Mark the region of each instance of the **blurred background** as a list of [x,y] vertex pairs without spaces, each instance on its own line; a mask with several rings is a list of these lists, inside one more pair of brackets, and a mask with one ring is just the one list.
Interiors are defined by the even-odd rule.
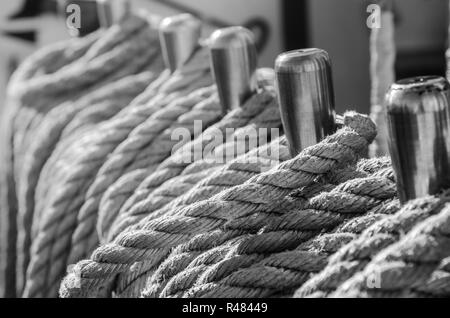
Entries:
[[[182,12],[190,12],[198,16],[208,24],[210,29],[231,25],[244,25],[252,29],[257,36],[260,50],[260,66],[272,67],[276,56],[282,51],[307,47],[318,47],[327,50],[332,58],[336,96],[336,107],[338,112],[348,109],[354,109],[368,114],[370,101],[369,52],[369,42],[370,30],[365,23],[368,17],[367,7],[372,1],[350,0],[341,1],[331,0],[132,0],[133,7],[146,9],[150,12],[163,17]],[[445,75],[445,51],[448,45],[448,0],[394,0],[394,6],[396,29],[395,33],[397,50],[396,72],[398,77],[433,74]],[[63,15],[59,12],[57,0],[20,0],[8,1],[2,0],[0,4],[0,108],[3,103],[8,77],[24,58],[40,47],[70,37]],[[82,8],[81,36],[98,28],[95,3],[84,1],[70,1],[86,3]]]

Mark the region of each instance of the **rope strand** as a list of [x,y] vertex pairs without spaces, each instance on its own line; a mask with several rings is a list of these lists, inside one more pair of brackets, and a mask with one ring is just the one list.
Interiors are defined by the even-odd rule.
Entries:
[[269,206],[282,199],[293,190],[311,184],[316,178],[339,166],[356,160],[359,154],[365,150],[376,134],[374,125],[367,117],[349,112],[345,117],[345,127],[315,146],[306,149],[296,158],[289,160],[270,170],[252,178],[241,185],[222,192],[208,200],[202,201],[174,212],[172,216],[152,220],[142,226],[141,230],[125,232],[116,239],[114,243],[102,246],[93,253],[91,260],[80,263],[73,270],[82,272],[74,276],[72,271],[66,278],[61,288],[61,296],[94,294],[106,286],[110,287],[111,281],[116,275],[129,269],[134,263],[140,262],[132,268],[140,267],[153,268],[163,260],[171,249],[187,241],[194,236],[203,233],[214,230],[228,221],[257,212],[265,206]]
[[378,253],[388,246],[399,240],[401,236],[406,234],[416,225],[432,215],[437,214],[443,207],[446,201],[445,199],[433,197],[422,198],[410,202],[394,215],[386,217],[374,224],[361,234],[360,237],[339,250],[331,259],[327,267],[319,274],[314,277],[297,292],[295,296],[302,297],[312,295],[324,297],[332,293],[342,284],[348,279],[365,268],[365,267]]

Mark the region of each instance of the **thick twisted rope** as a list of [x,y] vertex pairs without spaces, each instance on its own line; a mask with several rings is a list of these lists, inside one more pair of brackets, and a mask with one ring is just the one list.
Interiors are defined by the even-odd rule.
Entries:
[[[172,216],[173,219],[178,218],[178,215],[174,214],[174,216]],[[264,195],[266,195],[270,196],[270,194],[264,193]],[[165,214],[165,218],[168,218],[167,214],[166,216]],[[185,231],[183,231],[183,235],[185,235]],[[237,201],[239,201],[238,204],[240,203],[240,200]],[[210,222],[213,223],[214,223],[214,221]],[[171,219],[169,216],[169,220]],[[150,223],[152,222],[151,220]],[[206,223],[208,222],[207,220]],[[163,222],[164,224],[164,221]]]
[[[140,229],[145,223],[163,216],[165,217],[172,216],[175,211],[194,203],[208,199],[224,190],[241,184],[247,181],[251,178],[290,158],[286,144],[286,138],[276,139],[268,145],[262,146],[234,160],[222,167],[217,168],[217,164],[202,160],[195,163],[186,170],[186,175],[181,176],[172,182],[183,182],[182,187],[192,185],[191,189],[181,196],[175,198],[167,204],[155,211],[150,207],[148,211],[146,202],[139,204],[132,208],[133,215],[131,215],[122,222],[112,227],[112,232],[111,237],[115,237],[119,235],[127,228],[134,230]],[[204,177],[206,172],[210,173],[206,178]],[[161,187],[163,193],[166,187]],[[170,181],[167,187],[170,187],[171,183]],[[172,189],[170,192],[177,191]]]
[[157,171],[146,178],[138,188],[133,196],[126,203],[122,209],[121,213],[130,209],[132,206],[148,197],[151,193],[165,182],[176,176],[180,175],[184,170],[194,162],[198,160],[198,157],[202,158],[205,147],[209,144],[209,140],[208,136],[219,132],[225,136],[226,128],[237,128],[246,125],[250,119],[257,115],[261,111],[273,100],[273,94],[264,91],[263,93],[255,95],[246,103],[240,108],[236,109],[228,114],[219,122],[206,130],[199,137],[183,147],[166,160],[159,166]]
[[[59,164],[58,184],[64,185],[54,192],[55,185],[47,188],[40,180],[38,186],[43,188],[44,197],[51,196],[42,205],[37,207],[42,215],[36,227],[37,236],[33,243],[33,253],[28,271],[27,285],[25,295],[30,296],[46,293],[55,295],[58,282],[65,270],[67,255],[67,248],[70,244],[72,231],[76,223],[77,211],[84,202],[84,195],[90,185],[94,173],[100,168],[108,154],[121,142],[125,140],[131,130],[144,121],[150,115],[174,99],[195,89],[202,81],[198,81],[199,75],[204,73],[200,66],[206,63],[202,58],[204,50],[201,50],[192,60],[196,68],[191,63],[182,69],[168,81],[160,83],[158,89],[161,93],[161,97],[155,97],[154,102],[129,112],[129,116],[122,118],[115,118],[121,115],[120,112],[114,119],[114,123],[110,125],[106,124],[96,132],[98,139],[89,134],[81,138],[80,142],[66,150],[60,158],[66,158]],[[46,165],[51,172],[51,168],[48,160]],[[52,171],[53,179],[57,175]],[[50,287],[41,287],[44,283]],[[75,157],[76,165],[72,165]],[[65,160],[69,165],[62,164]],[[192,83],[193,78],[197,80]],[[101,136],[97,135],[101,132]]]
[[[248,170],[252,168],[254,169],[253,176],[259,173],[262,166],[267,165],[274,160],[278,162],[278,160],[286,160],[289,158],[288,149],[286,143],[284,139],[274,141],[271,145],[262,147],[252,152],[244,157],[254,157],[259,159],[263,159],[259,164],[254,160],[249,160],[249,164],[245,165],[246,161],[241,160],[227,165],[228,170],[230,169],[236,173],[240,173],[244,174],[243,170],[237,169],[240,167],[246,166]],[[273,149],[275,146],[279,146],[281,148],[274,152],[269,151],[269,149]],[[217,174],[217,177],[212,177],[207,179],[215,180],[215,178],[220,178],[220,174]],[[242,183],[243,181],[241,178],[240,180]],[[234,182],[236,183],[239,179]]]
[[[220,116],[220,109],[217,97],[208,95],[215,89],[211,88],[196,93],[196,99],[189,101],[185,104],[176,102],[173,106],[169,106],[151,116],[146,122],[136,128],[125,142],[121,144],[100,169],[95,181],[88,191],[85,203],[79,213],[77,227],[72,238],[72,248],[68,263],[74,263],[90,254],[95,246],[98,245],[98,237],[95,228],[98,210],[102,197],[113,202],[103,204],[119,209],[121,205],[118,201],[122,193],[132,192],[126,190],[125,183],[129,183],[126,173],[141,169],[146,169],[148,174],[155,170],[158,164],[165,158],[169,156],[172,148],[177,142],[171,139],[171,132],[177,128],[185,128],[194,131],[195,120],[200,120],[204,125],[208,125],[216,121]],[[125,179],[119,177],[123,174]],[[114,184],[118,179],[120,183]],[[203,103],[197,104],[203,99]],[[189,110],[195,104],[196,106]],[[112,184],[112,188],[108,189]]]
[[9,82],[8,89],[9,96],[20,97],[20,93],[21,89],[17,87],[35,77],[39,74],[47,74],[55,72],[65,66],[84,56],[94,43],[98,41],[103,32],[101,30],[90,34],[82,38],[77,38],[51,44],[38,50],[22,62],[11,77]]
[[[257,95],[245,105],[239,113],[250,113],[245,110],[250,107],[253,114],[254,103],[259,103],[261,114],[250,120],[250,125],[236,130],[230,141],[214,148],[209,154],[204,153],[209,145],[204,141],[209,139],[207,134],[218,133],[222,134],[223,130],[209,130],[200,137],[205,139],[198,140],[198,146],[202,145],[201,149],[194,144],[181,150],[169,159],[172,164],[161,170],[161,165],[157,171],[146,180],[146,187],[139,193],[151,191],[144,200],[135,204],[130,210],[122,213],[121,217],[117,219],[113,225],[109,227],[111,234],[120,233],[125,228],[136,223],[147,215],[153,213],[187,192],[192,192],[194,186],[218,169],[225,163],[233,158],[227,157],[227,149],[233,149],[239,144],[237,151],[232,152],[233,157],[241,155],[238,151],[245,153],[255,147],[264,145],[271,136],[271,130],[279,127],[281,123],[278,107],[272,94],[263,93],[262,96]],[[212,181],[201,185],[208,187],[208,195],[205,199],[232,185],[231,183],[219,185],[214,189]],[[195,152],[200,151],[202,156],[207,158],[195,161],[191,164],[186,163],[195,160]],[[261,127],[268,136],[254,136],[248,131],[259,133]],[[155,191],[155,187],[148,187],[147,185],[154,186],[164,180],[166,182]],[[245,140],[246,136],[257,138],[252,142]],[[268,98],[262,104],[260,97]],[[180,171],[180,177],[173,176]],[[162,165],[167,166],[168,160]]]
[[142,267],[151,270],[163,260],[171,249],[187,241],[196,235],[214,230],[227,222],[256,212],[279,201],[293,190],[300,187],[310,185],[317,177],[327,173],[331,170],[356,159],[374,138],[376,133],[373,123],[367,117],[349,112],[345,117],[345,127],[315,146],[306,149],[296,158],[289,160],[270,170],[250,179],[241,185],[222,192],[208,200],[202,201],[174,212],[172,216],[154,219],[143,225],[141,230],[133,231],[127,231],[117,238],[114,243],[102,246],[93,253],[92,260],[79,263],[64,281],[61,290],[62,296],[93,294],[110,285],[112,279],[132,266],[133,270],[142,273]]
[[[110,36],[106,36],[104,40],[90,48],[83,57],[51,74],[45,74],[29,81],[24,85],[20,87],[19,93],[24,101],[33,100],[40,97],[40,94],[55,95],[69,92],[75,90],[79,87],[85,86],[90,82],[94,82],[115,68],[121,54],[127,54],[121,48],[124,43],[130,43],[129,36],[136,36],[143,42],[147,38],[153,38],[156,36],[155,31],[151,32],[147,21],[143,18],[136,16],[131,16],[127,19],[125,19],[121,25],[116,27],[120,30],[113,29],[111,34],[123,34],[115,39]],[[135,47],[140,47],[135,45],[133,46],[128,45],[124,48],[130,50],[131,55]],[[101,60],[95,61],[100,56],[107,56],[107,63]]]
[[39,72],[47,72],[51,70],[54,65],[60,66],[69,63],[78,57],[75,52],[80,52],[81,56],[97,37],[91,36],[81,40],[69,41],[56,44],[40,50],[31,56],[22,63],[10,79],[8,90],[8,99],[7,106],[2,114],[2,152],[3,158],[1,167],[2,187],[0,187],[2,208],[1,218],[1,248],[0,263],[2,279],[0,281],[4,282],[4,286],[0,286],[0,294],[9,297],[15,296],[15,252],[16,236],[17,232],[15,219],[16,217],[16,197],[12,172],[13,158],[12,154],[13,136],[11,121],[20,109],[20,97],[17,93],[16,87],[35,75]]
[[[308,187],[297,193],[298,199],[294,201],[296,208],[287,210],[278,208],[265,212],[266,216],[260,215],[253,218],[259,221],[253,222],[250,232],[244,223],[246,219],[234,221],[227,230],[235,231],[241,228],[247,232],[247,236],[222,251],[224,254],[216,258],[215,262],[205,265],[202,261],[202,255],[192,262],[193,276],[189,270],[184,270],[173,278],[162,292],[161,296],[218,297],[264,297],[276,295],[281,292],[287,292],[300,283],[315,269],[323,264],[324,259],[323,255],[314,255],[314,252],[300,249],[289,251],[307,240],[323,232],[329,231],[350,218],[355,217],[383,204],[396,195],[395,183],[377,173],[362,177],[363,172],[351,169],[349,173],[339,174],[324,184],[320,184],[315,188]],[[162,288],[155,283],[143,294],[152,296]],[[279,265],[268,265],[276,259]]]
[[431,216],[422,221],[406,235],[400,236],[399,240],[384,249],[366,266],[364,270],[354,276],[340,286],[333,296],[344,297],[450,297],[449,283],[450,235],[450,208],[447,203],[439,214]]
[[[102,127],[77,143],[80,147],[83,142],[91,145],[99,143],[104,147],[109,144],[114,147],[117,145],[110,139],[114,139],[118,143],[124,140],[131,129],[143,122],[145,119],[164,105],[172,101],[183,94],[187,93],[186,86],[194,79],[196,75],[192,74],[192,70],[184,71],[173,76],[169,77],[167,72],[161,75],[159,79],[152,83],[146,91],[133,101],[129,107],[119,114],[110,122],[105,123]],[[61,151],[55,150],[56,154],[47,162],[50,172],[42,172],[40,180],[44,179],[46,184],[50,185],[55,183],[51,178],[55,180],[59,180],[60,176],[56,174],[53,168],[59,159],[63,160],[58,152],[65,152],[65,157],[72,162],[75,158],[80,156],[80,151],[73,153],[64,150],[68,147],[62,146]],[[41,189],[38,185],[39,197],[45,197],[48,188]],[[38,205],[38,211],[44,208]],[[149,99],[153,102],[148,103]]]
[[[195,280],[192,275],[200,272],[200,267],[209,266],[217,263],[223,255],[227,254],[227,249],[235,243],[227,243],[228,247],[216,246],[226,243],[220,237],[232,237],[233,241],[240,240],[245,240],[253,234],[258,232],[262,226],[258,227],[258,222],[261,222],[261,217],[255,217],[251,222],[247,219],[247,226],[239,228],[234,227],[215,231],[212,234],[215,240],[211,240],[209,233],[203,234],[194,238],[189,242],[178,247],[172,252],[170,257],[161,265],[148,283],[144,293],[147,297],[152,296],[157,296],[166,282],[183,270],[196,258],[195,266],[190,266],[186,269],[192,274],[186,275],[180,275],[186,278],[185,281],[194,284]],[[323,181],[308,187],[308,191],[301,189],[290,194],[280,205],[279,210],[297,208],[305,205],[305,200],[328,188],[333,188],[334,186],[330,184],[326,185]],[[346,168],[342,172],[332,173],[325,179],[329,182],[340,180],[345,180],[365,175],[353,169]],[[273,219],[274,215],[267,214],[263,219]],[[236,233],[237,238],[231,234]],[[202,263],[202,261],[207,262],[207,264]]]
[[[79,73],[73,75],[75,81],[70,74],[70,71],[65,68],[60,78],[56,81],[57,85],[66,85],[71,95],[77,97],[79,89],[84,91],[82,87],[93,90],[99,81],[110,76],[123,66],[125,66],[129,56],[134,55],[139,56],[139,54],[153,45],[157,39],[156,32],[150,32],[151,30],[147,27],[140,31],[132,39],[116,47],[111,51],[91,61],[85,65],[79,65],[79,63],[74,63],[69,66]],[[15,155],[20,159],[22,155],[24,150],[32,141],[32,134],[30,134],[40,122],[40,114],[46,111],[35,102],[32,108],[22,108],[19,112],[16,123],[14,139]],[[40,100],[39,95],[31,94],[32,90],[27,91],[30,100]],[[45,90],[51,90],[51,82],[46,86],[40,87],[38,91]],[[55,74],[51,74],[50,78],[54,81]],[[40,86],[47,82],[39,80]],[[57,96],[61,96],[65,92],[58,92]],[[24,103],[29,104],[23,96]],[[20,160],[18,160],[17,165],[21,165]],[[47,102],[44,106],[48,109]]]
[[342,284],[348,279],[354,276],[365,268],[370,261],[380,252],[385,248],[397,241],[409,232],[418,224],[432,215],[439,213],[448,200],[448,198],[428,197],[412,201],[402,208],[399,212],[392,216],[386,217],[374,224],[362,233],[359,238],[351,242],[339,250],[330,260],[328,266],[304,285],[301,289],[297,291],[296,296],[301,297],[308,296],[325,297],[334,292]]
[[149,116],[163,106],[177,98],[179,93],[171,93],[173,89],[182,89],[186,83],[186,79],[181,76],[176,76],[170,77],[168,72],[164,72],[139,96],[127,107],[111,120],[106,122],[94,131],[83,135],[74,141],[74,145],[59,143],[57,148],[47,162],[41,174],[40,181],[36,190],[36,197],[44,198],[36,203],[35,214],[39,216],[44,208],[43,203],[47,202],[46,198],[48,193],[52,193],[50,186],[57,183],[61,178],[58,173],[60,169],[53,169],[57,164],[64,161],[77,162],[84,153],[80,151],[67,151],[67,149],[72,150],[76,146],[81,148],[96,145],[103,147],[111,146],[109,152],[127,137],[129,132],[142,122]]
[[[37,144],[32,144],[32,153],[26,153],[23,166],[27,167],[25,174],[21,173],[19,187],[19,209],[25,211],[19,211],[20,217],[25,219],[25,223],[30,223],[32,219],[32,210],[34,206],[34,189],[36,185],[40,170],[51,152],[59,137],[64,138],[70,128],[73,131],[75,127],[66,127],[64,135],[56,131],[63,129],[78,112],[86,112],[86,108],[95,108],[96,104],[114,94],[121,96],[108,103],[104,103],[104,105],[96,105],[107,110],[102,113],[106,118],[115,114],[124,105],[128,104],[135,95],[139,94],[154,76],[150,74],[146,74],[135,79],[130,83],[126,84],[129,94],[122,94],[126,92],[120,85],[112,84],[109,86],[100,87],[100,91],[106,96],[94,98],[89,101],[90,95],[84,97],[75,105],[68,103],[53,110],[45,117],[48,117],[42,126],[44,135],[48,135],[49,131],[52,135],[49,139],[45,138],[39,139]],[[139,36],[134,40],[141,43],[137,46],[140,50],[139,56],[130,63],[124,64],[124,68],[118,68],[113,75],[104,79],[107,81],[113,81],[137,72],[149,66],[159,51],[157,47],[148,49],[149,45]],[[19,268],[25,270],[28,262],[29,239],[30,225],[26,224],[27,230],[20,233],[25,235],[25,238],[19,238],[19,247],[24,241],[24,248],[25,259],[21,261],[21,255],[19,252]],[[80,115],[76,124],[74,125],[83,126],[89,124],[88,117]],[[144,32],[150,32],[150,29],[144,27]],[[61,122],[52,117],[56,116],[63,121]],[[20,289],[23,284],[19,280],[18,285]],[[95,87],[91,94],[95,96],[96,92]],[[158,70],[158,62],[153,69]],[[23,192],[25,197],[21,197]],[[33,134],[39,134],[39,131]],[[85,115],[93,115],[89,113]],[[133,54],[133,51],[128,52]]]
[[[145,52],[146,57],[143,62],[141,56],[134,62],[128,65],[124,65],[125,69],[124,70],[118,69],[119,71],[116,70],[112,77],[106,79],[109,80],[114,80],[135,72],[144,65],[142,63],[147,63],[149,57]],[[20,173],[21,168],[23,165],[22,161],[18,159],[24,156],[27,154],[20,155],[19,152],[21,150],[16,150],[16,158],[18,158],[17,163],[17,172],[15,173]],[[38,120],[40,116],[33,116],[32,121],[36,123],[34,126],[38,125],[40,120]],[[31,144],[33,134],[31,132],[27,134],[31,137],[28,138]],[[153,51],[152,55],[156,54],[155,50],[149,50]],[[15,138],[19,135],[16,131]],[[95,90],[97,88],[93,87],[91,91]],[[141,48],[145,50],[145,45]],[[34,132],[37,128],[31,130]],[[22,116],[18,117],[22,120]],[[32,127],[28,127],[29,130]],[[139,41],[139,37],[137,40]]]
[[[32,83],[44,83],[46,78],[50,78],[55,75],[57,86],[65,77],[62,75],[58,78],[57,74],[63,74],[68,67],[72,64],[77,64],[80,59],[92,46],[102,32],[96,32],[95,34],[79,39],[69,41],[46,48],[38,52],[24,62],[15,73],[11,79],[8,91],[9,101],[9,110],[5,117],[8,121],[7,126],[10,132],[3,135],[10,140],[4,147],[4,152],[14,144],[16,148],[16,154],[14,160],[17,162],[15,171],[21,172],[23,152],[18,150],[19,146],[23,147],[24,151],[28,150],[26,144],[32,144],[31,141],[24,142],[28,139],[32,139],[33,129],[37,127],[40,120],[36,120],[42,117],[39,113],[46,109],[50,109],[66,99],[70,99],[59,95],[51,88],[51,81],[46,81],[50,86],[46,86],[34,92],[28,90],[29,86],[36,85]],[[12,190],[4,190],[9,192],[9,205],[11,206],[6,209],[10,211],[11,217],[9,223],[15,223],[14,204],[15,196]],[[77,88],[72,85],[70,86],[76,96],[83,87]],[[15,243],[13,239],[8,245],[15,248]],[[14,187],[14,182],[9,182],[9,187]],[[16,257],[12,255],[6,259],[12,260]],[[85,67],[80,67],[83,71],[87,70],[86,64]],[[4,168],[8,171],[12,171],[12,168]],[[77,82],[69,79],[71,84]],[[96,62],[91,65],[93,66],[100,64]],[[13,234],[15,229],[10,229]],[[8,274],[10,277],[15,275]]]
[[[97,122],[111,117],[143,90],[154,77],[153,73],[146,73],[135,76],[128,77],[106,86],[86,96],[75,103],[68,103],[67,107],[59,107],[50,112],[42,124],[43,129],[38,130],[35,135],[36,140],[24,159],[24,167],[20,177],[18,195],[19,208],[18,215],[18,267],[25,273],[28,263],[31,240],[31,224],[33,216],[35,188],[37,184],[42,167],[50,156],[58,141],[67,138],[69,128],[72,133],[91,122]],[[86,110],[99,111],[107,118],[97,118],[87,117],[94,114]],[[96,110],[99,105],[101,110]]]

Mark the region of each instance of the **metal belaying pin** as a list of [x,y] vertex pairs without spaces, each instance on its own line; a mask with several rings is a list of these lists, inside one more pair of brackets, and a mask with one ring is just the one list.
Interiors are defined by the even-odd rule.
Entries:
[[446,79],[438,76],[429,76],[425,77],[418,77],[401,80],[391,86],[386,96],[387,114],[387,121],[389,133],[389,139],[388,143],[394,169],[396,174],[399,197],[402,203],[423,196],[436,194],[441,190],[450,186],[450,114],[449,106],[450,98],[450,85]]
[[199,45],[199,38],[200,40],[202,26],[201,21],[190,14],[181,14],[163,19],[159,27],[160,41],[164,60],[167,68],[172,72],[173,72],[185,63],[192,55],[195,50]]
[[217,30],[211,35],[209,43],[212,69],[217,87],[219,96],[224,114],[230,110],[241,106],[257,89],[256,73],[257,63],[257,56],[254,37],[251,31],[242,27],[236,26]]
[[314,48],[286,52],[279,55],[275,61],[276,84],[278,98],[284,130],[290,146],[291,155],[295,156],[304,149],[319,142],[328,135],[333,133],[336,129],[334,103],[334,94],[330,59],[326,51]]
[[104,28],[108,28],[115,24],[119,22],[129,13],[131,9],[131,5],[129,0],[97,0],[97,9],[100,26]]

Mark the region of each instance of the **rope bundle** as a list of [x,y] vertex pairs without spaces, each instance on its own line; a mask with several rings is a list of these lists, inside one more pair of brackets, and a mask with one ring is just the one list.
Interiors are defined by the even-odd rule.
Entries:
[[[427,197],[427,198],[418,199],[410,202],[394,215],[383,218],[369,227],[355,240],[340,249],[331,259],[327,267],[323,269],[321,273],[317,275],[308,282],[297,292],[297,296],[303,297],[312,295],[321,297],[330,295],[334,292],[349,279],[356,276],[384,249],[397,242],[400,238],[408,233],[418,224],[429,218],[430,216],[438,214],[446,204],[448,198]],[[376,280],[372,283],[377,283]]]
[[[161,209],[191,189],[202,180],[215,171],[224,163],[230,159],[226,149],[234,149],[238,143],[240,147],[233,153],[234,157],[239,156],[238,150],[245,152],[256,146],[260,146],[267,142],[272,128],[278,128],[281,124],[279,112],[273,93],[265,90],[252,98],[241,108],[231,113],[217,124],[208,129],[196,140],[182,148],[159,166],[156,172],[147,177],[127,203],[132,209],[123,211],[111,227],[109,224],[102,227],[109,228],[110,234],[118,234],[125,228],[141,219],[147,215]],[[211,153],[205,154],[209,147],[210,136],[221,136],[227,132],[227,129],[238,127],[228,142],[211,149]],[[249,131],[260,133],[260,127],[264,129],[263,134],[267,132],[268,136],[253,136]],[[257,139],[254,143],[245,139],[247,137]],[[210,189],[209,193],[212,195],[220,191]],[[198,152],[201,159],[195,161]],[[245,124],[249,124],[244,127],[240,127]],[[139,201],[140,197],[145,199]]]
[[450,293],[449,285],[450,235],[450,209],[447,203],[437,215],[431,216],[412,229],[407,235],[401,236],[399,240],[378,254],[365,268],[362,272],[355,275],[341,286],[335,294],[336,296],[355,297],[449,297]]
[[[25,270],[28,263],[31,240],[31,230],[35,200],[35,188],[38,182],[41,170],[58,141],[67,144],[77,138],[80,130],[89,125],[111,117],[125,105],[129,103],[133,97],[142,92],[154,76],[150,73],[145,73],[135,76],[127,77],[90,94],[76,103],[70,103],[51,112],[45,119],[42,128],[36,134],[37,142],[33,144],[24,160],[24,168],[19,178],[18,198],[19,202],[18,221],[18,265]],[[92,117],[99,112],[102,117],[98,118]],[[73,138],[68,137],[73,134]]]
[[[163,68],[157,33],[152,23],[138,15],[131,15],[119,24],[70,43],[59,44],[37,53],[23,64],[10,81],[6,133],[2,135],[3,159],[0,172],[2,213],[1,275],[7,279],[4,288],[8,296],[47,297],[75,297],[372,297],[450,296],[450,213],[447,194],[415,200],[400,208],[394,175],[389,158],[364,159],[372,142],[377,138],[372,150],[375,154],[385,154],[385,119],[379,116],[381,101],[394,76],[393,19],[390,7],[382,1],[381,29],[374,29],[371,36],[372,70],[372,113],[381,133],[377,136],[375,124],[366,116],[350,112],[344,114],[342,127],[335,133],[291,158],[286,139],[277,135],[281,121],[273,85],[273,70],[260,70],[257,74],[259,89],[243,106],[223,117],[210,70],[208,49],[199,46],[186,64],[172,74]],[[172,137],[179,128],[195,137],[180,142]],[[210,144],[217,134],[223,139]]]
[[[226,241],[213,249],[203,250],[203,246],[208,246],[208,235],[199,236],[188,243],[177,248],[158,270],[149,282],[143,294],[147,296],[238,297],[268,297],[277,291],[286,293],[307,273],[307,268],[301,268],[301,264],[307,266],[314,263],[314,258],[308,258],[305,264],[299,261],[299,276],[296,280],[292,277],[296,260],[304,260],[305,252],[301,250],[290,253],[284,251],[298,245],[308,238],[335,226],[349,216],[373,208],[374,204],[382,202],[393,195],[393,185],[374,174],[368,176],[365,171],[367,162],[355,169],[348,167],[340,171],[333,171],[314,185],[302,188],[289,196],[280,206],[266,210],[257,215],[227,224],[221,234]],[[265,258],[275,261],[279,264],[270,268]],[[216,230],[214,242],[223,240]],[[381,162],[380,169],[385,162]],[[238,236],[233,238],[233,233]],[[373,165],[373,161],[367,164]],[[379,194],[375,193],[376,188]]]
[[[95,228],[97,213],[100,201],[104,194],[103,203],[109,211],[109,207],[116,209],[121,207],[116,197],[127,193],[124,182],[129,182],[127,173],[133,174],[133,181],[136,173],[145,172],[149,173],[154,170],[159,162],[170,154],[171,149],[176,142],[171,139],[171,133],[175,128],[183,127],[193,131],[194,127],[194,120],[200,120],[207,125],[216,120],[220,115],[220,111],[216,96],[209,96],[215,88],[209,88],[204,90],[196,91],[183,101],[176,101],[150,116],[147,120],[132,131],[126,140],[117,147],[100,169],[94,182],[90,187],[85,198],[85,202],[79,212],[77,228],[72,237],[72,253],[69,257],[70,264],[86,256],[99,243]],[[104,202],[109,200],[113,202]]]
[[[131,131],[178,97],[195,90],[199,87],[208,85],[209,79],[204,77],[206,67],[202,50],[192,59],[191,64],[169,79],[165,73],[161,75],[162,79],[155,82],[139,97],[129,106],[110,120],[106,122],[90,133],[85,134],[68,147],[61,149],[61,154],[56,150],[53,157],[48,160],[43,170],[36,190],[40,198],[47,198],[36,205],[37,216],[35,226],[31,260],[27,275],[27,287],[25,291],[26,296],[34,296],[44,293],[55,296],[59,280],[64,273],[71,244],[72,236],[77,224],[77,211],[81,208],[96,173],[101,167],[110,153],[114,153],[116,146],[120,150],[120,143],[127,139]],[[146,97],[151,100],[145,104],[138,104],[145,101]],[[55,185],[59,185],[59,189],[55,191]],[[192,63],[197,67],[192,69]],[[82,244],[91,243],[83,241]],[[75,251],[75,257],[79,252]]]
[[206,200],[172,211],[170,216],[141,221],[140,229],[125,231],[113,243],[102,246],[94,252],[91,259],[77,264],[66,278],[61,287],[61,296],[81,296],[101,294],[110,289],[112,281],[118,274],[122,273],[116,283],[120,293],[140,276],[155,269],[167,256],[171,249],[187,241],[196,235],[212,231],[233,220],[246,217],[278,202],[295,189],[312,184],[316,178],[339,166],[356,160],[361,153],[366,149],[375,136],[375,128],[367,117],[350,113],[345,116],[346,127],[317,145],[307,149],[294,159],[289,160],[270,170],[249,179],[241,185],[230,188]]
[[[106,97],[87,97],[97,90],[108,85],[113,85],[109,89],[123,89],[123,101],[127,103],[126,90],[113,84],[116,80],[144,71],[155,61],[153,69],[159,72],[162,64],[160,58],[156,59],[159,49],[157,34],[152,26],[144,19],[138,16],[131,17],[110,30],[113,34],[123,34],[124,41],[111,40],[107,30],[100,39],[99,32],[86,38],[56,45],[36,54],[23,64],[12,78],[8,92],[9,98],[7,112],[4,117],[7,122],[3,143],[8,164],[4,166],[4,175],[8,180],[8,189],[3,190],[10,200],[1,200],[9,206],[4,208],[10,212],[9,222],[10,232],[8,246],[15,248],[14,226],[16,214],[15,190],[18,194],[20,212],[26,219],[30,219],[29,200],[33,200],[33,193],[36,180],[42,162],[38,159],[35,165],[23,174],[23,167],[29,162],[33,152],[44,157],[49,156],[42,152],[52,149],[60,137],[56,136],[50,141],[45,140],[43,148],[36,149],[35,134],[45,134],[44,130],[51,130],[50,125],[59,124],[54,118],[71,121],[72,117],[77,117],[78,124],[73,124],[79,128],[95,120],[92,114],[86,113],[88,107],[108,109],[109,115],[105,113],[106,118],[121,108],[113,102],[110,108],[105,105],[98,105]],[[19,252],[18,277],[17,287],[20,293],[23,285],[23,272],[27,262],[27,255],[23,259]],[[144,86],[140,83],[145,81],[143,77],[134,79],[130,78],[128,90],[136,96]],[[139,56],[131,63],[127,63],[129,54]],[[83,96],[85,101],[80,101],[73,110],[70,106]],[[15,260],[15,251],[11,250],[8,261]],[[12,283],[8,288],[12,295],[14,287]],[[81,110],[85,115],[75,116]],[[14,277],[9,270],[7,276]],[[27,177],[31,179],[28,188]],[[19,242],[19,249],[22,249],[22,242]],[[22,226],[19,221],[19,226],[28,227],[27,223]],[[67,127],[73,131],[76,127]],[[28,244],[26,238],[21,240]],[[82,121],[89,118],[88,122]],[[103,95],[108,93],[104,90]]]
[[[16,294],[15,271],[15,261],[16,257],[15,244],[17,231],[15,222],[17,206],[14,184],[13,167],[13,159],[12,148],[14,136],[14,128],[11,122],[21,110],[21,97],[18,93],[16,87],[20,87],[30,79],[42,74],[48,74],[56,71],[63,66],[72,62],[84,54],[97,39],[100,34],[94,34],[81,40],[69,41],[50,46],[39,51],[27,59],[18,69],[13,75],[10,82],[8,91],[9,99],[2,115],[1,135],[2,148],[1,181],[2,187],[0,187],[2,208],[2,241],[1,274],[5,284],[1,292],[7,296],[11,297]],[[44,105],[53,106],[58,102],[50,102],[50,99],[45,99]]]

